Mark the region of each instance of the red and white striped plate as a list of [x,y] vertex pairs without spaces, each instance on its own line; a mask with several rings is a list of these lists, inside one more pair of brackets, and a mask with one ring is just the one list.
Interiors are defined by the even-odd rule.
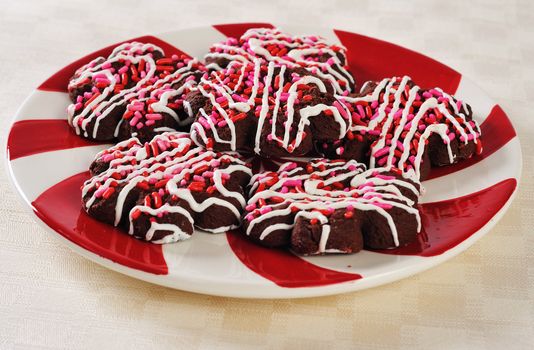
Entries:
[[[318,34],[347,47],[350,67],[359,82],[396,75],[409,75],[421,86],[438,86],[470,103],[483,132],[484,151],[481,155],[456,165],[432,170],[431,179],[424,182],[426,190],[421,206],[424,228],[421,240],[408,247],[385,251],[366,251],[347,256],[298,257],[288,252],[265,249],[254,245],[233,233],[215,235],[197,232],[189,241],[161,246],[145,243],[87,216],[80,205],[80,185],[88,176],[88,166],[97,152],[107,146],[81,139],[72,133],[67,125],[65,108],[69,102],[66,91],[67,81],[76,68],[99,55],[108,55],[115,44],[76,61],[62,69],[39,86],[20,107],[10,131],[8,142],[8,167],[15,187],[41,224],[75,251],[104,266],[143,280],[179,289],[215,295],[262,298],[303,297],[334,294],[367,288],[397,280],[432,267],[460,253],[488,232],[507,209],[516,191],[522,164],[520,144],[513,127],[503,110],[473,83],[454,70],[426,56],[386,42],[349,32],[316,28],[300,28],[281,25],[282,29],[293,34]],[[131,39],[160,45],[168,53],[182,52],[200,58],[212,43],[223,40],[227,36],[240,36],[247,28],[273,25],[262,23],[246,23],[196,28]]]

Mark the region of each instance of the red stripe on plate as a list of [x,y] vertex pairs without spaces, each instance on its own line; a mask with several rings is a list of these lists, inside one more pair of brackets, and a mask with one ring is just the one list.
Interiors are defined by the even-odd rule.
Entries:
[[230,232],[226,234],[228,242],[232,250],[243,264],[256,273],[282,287],[294,288],[320,286],[340,283],[353,280],[362,279],[362,275],[336,271],[320,267],[312,264],[284,250],[263,248],[257,245],[248,240],[238,232]]
[[447,175],[456,172],[473,165],[488,157],[500,149],[516,136],[516,132],[507,116],[500,106],[495,105],[488,116],[481,125],[483,151],[480,155],[476,155],[471,158],[449,166],[432,168],[427,180]]
[[239,38],[241,36],[249,29],[254,28],[274,28],[273,24],[265,23],[237,23],[235,24],[225,24],[213,25],[213,27],[226,36],[229,37]]
[[387,77],[409,75],[418,84],[423,87],[439,87],[451,94],[457,90],[461,77],[460,73],[433,59],[421,54],[394,44],[362,35],[338,30],[334,30],[340,41],[347,49],[348,62],[352,73],[360,84],[369,80],[380,80]]
[[163,254],[161,245],[143,242],[132,237],[120,230],[96,220],[85,213],[81,206],[81,192],[80,187],[90,176],[87,171],[73,176],[62,181],[48,189],[35,200],[32,205],[37,216],[51,228],[77,245],[112,261],[136,269],[156,274],[168,274],[168,269]]
[[98,57],[101,56],[107,57],[113,50],[117,46],[123,43],[128,42],[135,41],[154,44],[162,48],[166,55],[179,54],[187,54],[166,42],[154,36],[143,36],[141,37],[135,38],[111,45],[88,55],[73,62],[54,74],[38,87],[39,90],[63,92],[67,92],[67,85],[69,80],[77,69],[85,64]]
[[413,244],[401,248],[388,250],[378,250],[377,252],[394,255],[416,255],[426,257],[439,255],[453,248],[467,239],[488,223],[505,204],[513,193],[517,185],[516,179],[506,179],[490,187],[468,195],[444,201],[421,204],[420,211],[422,216],[423,230],[419,240]]
[[64,149],[95,145],[100,143],[85,139],[75,134],[68,124],[66,120],[48,120],[24,120],[15,122],[12,127],[8,138],[7,149],[9,159],[12,160],[34,154]]

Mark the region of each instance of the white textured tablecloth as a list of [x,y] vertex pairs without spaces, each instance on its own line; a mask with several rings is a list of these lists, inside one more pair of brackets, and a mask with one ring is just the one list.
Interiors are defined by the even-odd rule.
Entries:
[[26,96],[48,76],[76,58],[112,43],[148,33],[173,30],[192,26],[249,21],[282,22],[340,28],[384,39],[427,54],[451,66],[474,80],[504,108],[517,129],[523,149],[524,169],[518,195],[507,214],[488,235],[463,254],[429,271],[390,285],[345,295],[301,300],[241,300],[190,294],[144,283],[108,270],[81,257],[59,244],[33,221],[9,185],[3,161],[0,176],[0,349],[57,348],[169,349],[174,348],[199,349],[257,347],[279,349],[349,348],[496,349],[534,349],[534,178],[534,103],[534,1],[528,1],[314,1],[156,1],[36,1],[0,1],[0,113],[3,145],[11,118]]

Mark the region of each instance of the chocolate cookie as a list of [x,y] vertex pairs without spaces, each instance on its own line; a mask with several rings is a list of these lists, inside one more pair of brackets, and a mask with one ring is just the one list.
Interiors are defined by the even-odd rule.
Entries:
[[354,84],[354,79],[348,69],[345,47],[328,43],[324,38],[317,36],[293,36],[283,33],[279,29],[261,28],[254,28],[249,30],[239,38],[229,38],[223,42],[214,44],[205,58],[207,68],[219,70],[227,67],[229,63],[237,61],[244,63],[259,59],[265,64],[272,62],[278,65],[284,65],[290,68],[303,67],[322,79],[329,82],[340,95],[345,91],[353,92]]
[[472,111],[470,106],[438,88],[424,89],[417,86],[408,76],[383,79],[379,82],[369,82],[364,84],[359,95],[343,97],[350,111],[351,123],[343,140],[318,144],[318,150],[328,157],[352,159],[367,163],[372,167],[397,167],[408,175],[422,180],[427,177],[432,166],[449,165],[470,157],[482,151],[482,143],[480,139],[480,129],[476,121],[472,120]]
[[421,228],[420,218],[417,206],[420,188],[419,183],[403,178],[398,169],[387,169],[381,168],[366,170],[364,165],[354,161],[315,159],[304,165],[291,162],[281,165],[278,171],[261,173],[253,176],[251,180],[250,198],[247,203],[243,224],[243,233],[258,244],[269,247],[289,247],[298,254],[353,253],[360,251],[364,246],[377,249],[398,247],[414,241]]
[[248,184],[251,174],[250,166],[236,156],[219,154],[196,147],[191,141],[188,134],[176,132],[170,132],[155,136],[150,142],[142,144],[137,138],[131,138],[99,153],[90,168],[92,178],[85,182],[82,189],[83,206],[88,214],[101,221],[124,228],[132,235],[140,239],[157,243],[167,243],[189,238],[193,232],[193,226],[211,232],[224,232],[240,225],[240,219],[245,203],[244,187]]
[[196,59],[191,59],[184,55],[165,56],[163,50],[155,45],[133,42],[120,45],[106,58],[100,57],[78,69],[69,82],[68,89],[72,103],[68,108],[68,121],[77,134],[90,139],[101,140],[126,139],[136,135],[141,141],[148,141],[157,133],[178,129],[190,125],[193,119],[192,112],[188,105],[184,104],[183,97],[193,88],[205,69]]
[[226,69],[213,72],[208,76],[202,78],[198,86],[199,93],[191,93],[185,100],[198,108],[196,119],[191,128],[192,139],[200,146],[219,151],[231,151],[252,152],[267,157],[281,157],[310,155],[314,150],[314,142],[332,142],[341,138],[346,134],[350,120],[350,112],[340,95],[336,95],[332,86],[327,81],[305,69],[276,65],[273,61],[266,64],[256,59],[254,63],[233,61]]

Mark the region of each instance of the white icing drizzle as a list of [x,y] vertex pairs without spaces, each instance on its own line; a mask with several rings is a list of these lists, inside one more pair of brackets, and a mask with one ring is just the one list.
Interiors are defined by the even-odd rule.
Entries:
[[[234,38],[230,38],[226,42],[214,44],[210,53],[206,54],[206,58],[223,58],[231,61],[236,60],[243,62],[248,61],[252,62],[257,58],[280,65],[291,67],[303,67],[325,80],[330,82],[338,94],[350,89],[350,86],[354,84],[354,79],[339,59],[338,54],[346,59],[346,47],[329,44],[324,38],[316,36],[290,36],[277,29],[263,28],[254,28],[248,30],[240,37],[239,41]],[[214,62],[206,67],[214,69],[222,69]],[[276,47],[278,55],[273,55],[267,48]],[[323,57],[322,61],[318,61],[318,57]],[[280,56],[282,50],[287,52]],[[342,86],[339,81],[344,82]]]
[[[323,81],[312,74],[301,76],[295,73],[291,82],[286,82],[284,78],[287,66],[278,66],[272,61],[268,63],[265,72],[260,71],[261,61],[255,58],[253,63],[243,64],[239,62],[231,62],[226,69],[220,72],[214,72],[210,76],[201,78],[198,89],[209,101],[213,108],[210,115],[203,107],[199,110],[200,116],[193,124],[191,130],[192,138],[197,144],[211,148],[209,144],[211,138],[214,143],[228,145],[230,150],[237,151],[235,121],[229,113],[240,112],[245,113],[251,110],[259,111],[255,133],[253,150],[257,154],[261,154],[262,130],[269,127],[267,121],[271,124],[268,137],[269,141],[278,143],[280,147],[291,153],[300,146],[305,136],[305,129],[310,123],[310,118],[329,112],[333,119],[339,125],[339,139],[345,135],[351,123],[349,110],[343,101],[344,96],[333,94],[333,105],[320,104],[304,106],[299,110],[298,123],[295,122],[295,105],[298,100],[299,86],[316,86],[322,94],[326,94],[328,90]],[[244,84],[249,88],[250,96],[235,94],[237,87]],[[240,75],[234,88],[228,91],[229,76]],[[277,121],[281,113],[285,114],[285,121],[281,134],[277,128]],[[230,132],[230,139],[223,139],[220,135],[220,128],[228,128]],[[274,79],[278,79],[278,86],[275,93],[273,86]],[[244,100],[236,103],[235,98]],[[297,131],[291,136],[295,127]],[[249,113],[245,117],[252,118]],[[210,137],[206,131],[210,130]]]
[[[145,234],[144,240],[159,244],[171,243],[188,239],[191,235],[176,225],[165,223],[160,223],[153,221]],[[175,213],[181,214],[183,216],[189,221],[191,230],[193,229],[194,220],[189,212],[183,208],[176,206],[171,206],[168,204],[164,204],[161,208],[157,209],[145,206],[135,206],[131,209],[129,217],[129,234],[134,236],[134,226],[131,214],[137,210],[146,214],[156,217],[160,212]],[[161,231],[172,232],[164,236],[158,240],[152,240],[157,231]]]
[[[467,106],[462,101],[459,108],[455,99],[438,88],[427,90],[421,94],[421,89],[416,85],[410,87],[411,79],[407,76],[400,78],[386,78],[379,82],[371,93],[361,97],[343,97],[346,101],[356,106],[362,102],[377,106],[371,108],[373,115],[362,114],[358,109],[354,112],[363,120],[369,119],[367,126],[353,124],[348,129],[352,132],[378,132],[377,139],[371,148],[370,167],[399,167],[407,176],[419,179],[421,162],[425,149],[425,141],[434,133],[439,135],[447,147],[450,164],[456,162],[451,146],[451,140],[457,137],[465,144],[472,140],[479,147],[480,128],[475,120],[467,121]],[[438,120],[435,111],[439,111],[442,121]],[[362,92],[367,88],[368,82],[362,86]],[[432,122],[425,121],[430,117],[434,118]],[[412,146],[415,139],[417,143],[417,147]],[[414,116],[411,110],[417,111]]]
[[[107,191],[112,188],[110,196],[115,192],[114,188],[120,189],[115,201],[115,227],[122,221],[123,208],[129,193],[137,186],[143,185],[162,201],[162,196],[177,196],[174,198],[186,201],[191,211],[186,215],[187,211],[183,208],[162,203],[158,206],[154,204],[137,205],[129,211],[130,229],[133,234],[133,218],[136,209],[148,215],[160,217],[170,212],[183,214],[193,226],[192,212],[200,214],[211,206],[224,207],[234,214],[238,223],[246,201],[242,194],[228,189],[224,182],[235,173],[241,172],[251,177],[251,171],[244,161],[229,154],[220,155],[194,146],[188,134],[176,132],[166,132],[157,136],[149,143],[141,144],[137,138],[126,140],[109,149],[98,153],[96,160],[109,164],[109,168],[86,181],[82,189],[82,196],[85,200],[85,208],[88,212],[96,201],[104,199]],[[184,239],[184,232],[177,227],[171,230],[169,224],[157,223],[152,222],[151,228],[145,235],[145,240],[151,240],[156,231],[161,230],[170,232],[170,237],[162,239],[162,242],[172,241]],[[206,191],[211,195],[201,202],[197,202],[191,191]],[[228,227],[216,227],[208,230],[215,232],[221,232]],[[159,190],[155,184],[163,179],[167,181]],[[199,190],[190,186],[202,184]],[[231,203],[230,198],[235,199],[238,205]],[[221,163],[229,164],[221,169]],[[207,191],[212,187],[212,192]]]
[[[155,45],[134,42],[123,44],[114,49],[113,53],[106,59],[100,57],[77,70],[74,78],[69,83],[69,91],[83,84],[89,80],[105,79],[109,82],[108,86],[101,90],[87,92],[94,99],[85,106],[83,99],[69,105],[67,109],[69,123],[79,136],[82,132],[84,137],[97,138],[100,122],[105,118],[117,107],[134,102],[145,101],[152,97],[161,95],[161,100],[155,103],[157,111],[167,113],[173,117],[179,125],[187,125],[193,120],[192,111],[186,109],[189,115],[185,120],[180,120],[176,112],[166,106],[170,98],[179,96],[195,85],[193,80],[185,81],[193,75],[193,67],[200,62],[195,59],[187,60],[182,67],[175,70],[163,78],[156,77],[156,62],[153,57],[153,53],[157,51],[164,55],[163,50]],[[124,88],[116,94],[114,90],[120,79],[119,75],[120,69],[126,68],[127,71],[131,65],[138,65],[142,60],[147,70],[140,72],[140,79],[135,85],[129,88]],[[116,62],[124,62],[123,66],[116,71],[111,65]],[[117,137],[122,118],[115,129],[114,136]],[[89,127],[94,122],[92,133],[89,135]],[[179,83],[184,84],[177,89],[172,88]]]
[[[321,226],[321,237],[316,254],[328,253],[327,245],[331,229],[328,216],[337,209],[368,211],[377,212],[387,220],[395,246],[399,246],[399,241],[396,224],[387,210],[393,207],[401,209],[415,216],[418,226],[417,231],[421,230],[420,216],[413,200],[403,195],[399,189],[403,188],[419,196],[419,183],[408,181],[400,177],[391,176],[391,168],[378,168],[365,170],[365,166],[353,160],[340,162],[317,159],[307,164],[312,168],[311,172],[293,162],[282,164],[276,173],[272,172],[256,174],[251,179],[250,198],[247,203],[245,219],[247,223],[246,234],[250,235],[254,227],[268,219],[292,215],[292,209],[297,211],[292,223],[280,223],[271,225],[262,231],[259,239],[263,240],[270,234],[278,230],[291,230],[299,216],[309,220],[316,219]],[[336,188],[334,184],[346,183],[350,178],[350,186],[343,185],[343,188]]]

